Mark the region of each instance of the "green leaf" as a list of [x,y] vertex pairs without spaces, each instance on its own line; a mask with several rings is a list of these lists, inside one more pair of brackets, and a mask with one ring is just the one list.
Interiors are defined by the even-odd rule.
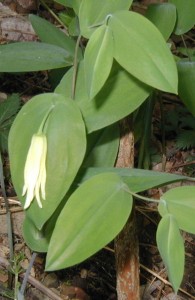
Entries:
[[44,226],[45,228],[41,230],[37,229],[37,228],[29,217],[25,217],[23,224],[23,236],[25,240],[25,242],[31,250],[38,252],[43,252],[41,253],[47,252],[52,231],[55,224],[56,223],[52,224],[50,222],[50,227],[52,227],[52,230],[48,230],[47,226]]
[[112,172],[118,174],[122,179],[125,184],[128,185],[129,189],[133,192],[140,192],[159,186],[161,186],[169,184],[173,182],[185,180],[189,180],[191,178],[184,176],[178,175],[160,172],[155,171],[151,171],[139,169],[135,169],[131,168],[132,169],[120,168],[107,168],[100,167],[96,168],[93,168],[81,169],[76,179],[77,183],[81,183],[98,174],[106,172]]
[[[116,63],[113,66],[109,77],[105,84],[101,90],[91,102],[89,100],[84,78],[84,68],[83,63],[80,63],[77,76],[75,98],[83,114],[84,119],[88,132],[89,133],[108,126],[118,121],[128,115],[140,106],[150,94],[151,88],[136,79],[127,72]],[[65,94],[66,95],[71,95],[72,72],[72,68],[64,77],[59,85],[56,89],[56,92]]]
[[102,87],[107,79],[111,70],[113,59],[113,40],[112,33],[109,27],[105,25],[102,25],[92,34],[86,48],[84,57],[85,75],[87,86],[89,97],[91,99],[95,97]]
[[109,15],[119,10],[128,10],[131,5],[133,1],[131,0],[100,0],[96,1],[86,0],[82,0],[82,1],[79,12],[79,18],[81,33],[85,38],[90,38],[90,37],[94,30],[96,30],[97,26],[99,26],[103,24],[108,16]]
[[114,57],[122,67],[126,69],[131,74],[143,82],[155,88],[168,92],[177,93],[177,71],[175,62],[171,53],[163,37],[156,27],[146,18],[135,12],[121,11],[113,14],[108,21],[108,26],[113,30],[114,44]]
[[16,114],[19,109],[20,105],[20,98],[18,94],[12,94],[12,95],[7,98],[7,99],[0,103],[0,125],[1,125],[6,121],[12,117],[12,116]]
[[21,42],[17,43],[14,43],[0,46],[0,72],[24,72],[46,70],[60,68],[72,65],[73,61],[72,57],[63,48],[49,44],[47,44],[36,42]]
[[16,114],[18,111],[20,107],[20,98],[18,94],[13,94],[9,96],[8,97],[8,98],[2,102],[0,104],[0,148],[2,152],[8,151],[8,136],[11,124],[12,124]]
[[195,1],[193,0],[169,0],[169,2],[175,5],[177,10],[177,20],[175,30],[175,34],[180,35],[185,33],[191,29],[194,26],[195,22]]
[[24,206],[25,199],[22,195],[22,190],[24,182],[24,167],[28,151],[33,134],[37,133],[43,120],[47,113],[51,110],[46,125],[46,134],[48,147],[47,154],[46,169],[47,173],[46,188],[46,201],[42,200],[43,208],[39,208],[35,199],[26,212],[28,217],[32,220],[36,227],[40,230],[44,224],[50,217],[59,205],[74,179],[81,164],[84,158],[86,147],[86,141],[85,126],[79,109],[76,103],[71,100],[64,97],[64,96],[52,93],[37,95],[24,105],[14,122],[9,135],[9,150],[11,170],[12,179],[18,196]]
[[158,248],[163,260],[168,272],[169,281],[170,280],[175,292],[177,293],[181,283],[183,277],[184,271],[184,263],[185,255],[184,242],[182,238],[176,221],[174,217],[170,214],[166,214],[159,223],[157,231],[157,242]]
[[179,52],[180,53],[188,57],[189,56],[193,58],[191,59],[195,59],[195,48],[189,48],[181,47],[177,47],[177,49]]
[[179,95],[181,99],[192,114],[195,116],[195,84],[194,86],[195,78],[195,59],[194,61],[190,61],[186,59],[181,59],[177,64],[179,81],[178,90]]
[[4,130],[0,129],[0,151],[3,152],[8,152],[8,140],[9,128],[5,128]]
[[195,234],[195,224],[194,220],[195,210],[195,197],[194,199],[195,191],[195,187],[193,186],[181,186],[183,187],[178,187],[170,190],[164,194],[161,198],[160,205],[159,203],[158,209],[161,216],[164,216],[167,212],[173,215],[176,220],[179,227],[181,229],[185,231],[190,233]]
[[173,31],[175,26],[176,20],[176,6],[170,3],[156,3],[154,4],[149,5],[145,15],[159,30],[162,34],[164,37],[167,41]]
[[78,19],[76,16],[75,18],[73,18],[69,25],[68,30],[69,30],[69,34],[72,36],[78,36],[80,35],[80,31]]
[[42,229],[39,230],[35,225],[31,219],[26,216],[25,217],[23,224],[23,235],[25,242],[31,250],[38,252],[47,252],[48,250],[50,239],[55,226],[56,221],[61,211],[64,206],[64,203],[61,203],[52,215],[47,221],[44,225]]
[[79,9],[81,2],[81,0],[56,0],[54,1],[66,7],[68,7],[73,8],[77,15],[78,15]]
[[184,130],[184,131],[178,134],[176,140],[176,147],[181,150],[187,150],[191,148],[195,147],[195,130]]
[[131,212],[132,206],[132,198],[128,191],[127,187],[116,174],[110,173],[106,173],[95,176],[84,183],[72,194],[61,213],[57,221],[51,240],[48,251],[46,263],[46,270],[48,271],[62,269],[76,264],[84,260],[98,251],[111,241],[121,230],[125,224]]
[[[73,40],[52,24],[49,22],[35,15],[29,15],[29,18],[32,25],[36,33],[39,37],[42,42],[58,46],[66,50],[68,56],[72,57],[72,59],[74,58],[76,42]],[[79,47],[78,56],[80,60],[82,57],[81,49]]]
[[94,132],[88,135],[86,157],[82,166],[86,168],[89,167],[99,167],[103,166],[106,167],[110,167],[114,166],[116,159],[118,151],[119,145],[119,136],[120,138],[119,128],[118,124],[114,124],[102,130]]

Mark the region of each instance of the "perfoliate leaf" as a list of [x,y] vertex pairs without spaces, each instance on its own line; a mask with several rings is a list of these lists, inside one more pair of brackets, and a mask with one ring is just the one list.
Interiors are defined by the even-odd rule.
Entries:
[[[110,75],[102,89],[96,96],[95,98],[89,101],[85,82],[84,69],[83,63],[80,63],[77,75],[75,98],[83,114],[84,119],[88,132],[89,133],[108,126],[114,123],[128,115],[140,106],[144,102],[151,92],[151,88],[138,80],[132,76],[122,68],[115,62],[113,65]],[[71,96],[71,90],[70,88],[72,80],[72,68],[63,78],[61,82],[56,89],[56,92]]]
[[54,69],[65,67],[73,64],[73,59],[68,52],[64,49],[60,47],[54,45],[41,43],[37,42],[21,42],[17,43],[14,43],[0,46],[0,72],[21,72],[36,71]]
[[173,287],[175,292],[177,292],[180,286],[183,277],[184,271],[184,265],[185,255],[184,242],[182,238],[176,221],[174,217],[170,214],[166,214],[161,220],[158,226],[156,240],[157,238],[157,245],[160,253],[168,272],[168,276],[171,283]]
[[114,57],[122,67],[126,69],[131,74],[141,81],[155,88],[168,92],[177,93],[177,82],[178,82],[176,65],[172,55],[164,39],[158,30],[149,20],[137,13],[125,11],[121,11],[113,14],[108,21],[108,26],[113,30],[114,44]]
[[112,33],[109,27],[105,25],[102,25],[92,34],[86,48],[84,57],[85,75],[89,97],[91,99],[95,97],[102,87],[107,79],[109,75],[112,66],[113,58],[113,38]]
[[110,173],[104,173],[93,177],[81,185],[72,195],[69,199],[58,218],[54,231],[52,235],[48,251],[46,263],[46,270],[49,271],[65,268],[76,264],[84,260],[98,251],[111,241],[121,230],[125,224],[131,212],[132,206],[132,197],[128,192],[128,188],[116,174]]
[[186,59],[181,59],[177,64],[179,81],[178,90],[179,95],[181,99],[192,114],[195,116],[195,83],[194,85],[195,79],[195,59],[191,61],[190,61]]
[[[39,37],[42,42],[55,45],[60,47],[66,50],[67,54],[73,59],[74,58],[76,42],[72,39],[66,35],[62,31],[46,20],[35,15],[29,15],[29,18],[32,25],[36,33]],[[78,58],[81,59],[82,57],[81,49],[79,47],[78,54]]]
[[45,127],[45,132],[47,140],[47,146],[46,169],[47,174],[46,183],[46,200],[42,200],[43,209],[39,208],[35,200],[26,211],[28,217],[32,220],[36,227],[40,230],[56,209],[67,192],[76,175],[85,155],[86,145],[86,141],[85,126],[79,109],[76,103],[64,96],[53,93],[37,95],[25,104],[17,116],[12,126],[9,137],[9,150],[11,169],[12,180],[18,196],[24,206],[25,198],[22,193],[24,182],[24,168],[27,155],[33,134],[37,133],[43,120],[50,110],[50,112]]
[[81,33],[85,38],[90,38],[90,37],[94,30],[96,30],[97,26],[99,26],[103,24],[108,16],[109,15],[119,10],[128,10],[131,5],[133,1],[131,0],[100,0],[96,1],[86,0],[82,0],[79,12],[79,18]]
[[175,34],[180,35],[185,33],[191,29],[194,26],[195,22],[195,1],[193,0],[169,0],[169,2],[175,5],[177,10],[177,20],[175,30]]
[[110,126],[109,126],[102,130],[97,131],[92,133],[87,136],[87,147],[86,156],[82,166],[86,168],[89,167],[113,167],[115,163],[118,151],[120,135],[119,128],[118,124],[114,124]]
[[195,210],[195,187],[193,186],[181,186],[183,187],[178,187],[170,190],[164,194],[161,198],[160,205],[159,203],[158,210],[162,217],[163,216],[168,213],[172,214],[177,222],[179,228],[190,233],[195,234],[195,224],[194,220]]
[[159,30],[161,32],[165,39],[166,41],[170,36],[172,32],[173,32],[176,21],[176,6],[170,3],[156,3],[154,4],[149,5],[145,15]]

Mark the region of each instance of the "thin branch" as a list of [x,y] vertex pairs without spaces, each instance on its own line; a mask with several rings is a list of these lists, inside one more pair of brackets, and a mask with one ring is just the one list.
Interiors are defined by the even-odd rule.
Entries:
[[60,19],[50,8],[45,2],[44,0],[40,0],[40,2],[49,12],[54,18],[64,29],[64,33],[68,36],[69,36],[69,34],[66,27],[65,26],[65,25]]

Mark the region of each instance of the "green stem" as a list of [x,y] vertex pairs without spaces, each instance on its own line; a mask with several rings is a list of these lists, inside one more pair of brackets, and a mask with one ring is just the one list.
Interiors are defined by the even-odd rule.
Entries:
[[14,294],[14,300],[17,300],[18,290],[18,273],[16,273],[15,276],[15,281]]
[[140,194],[135,193],[128,189],[125,189],[126,193],[127,192],[136,198],[142,200],[150,202],[158,203],[159,205],[159,200],[153,199],[143,196],[139,195]]
[[24,296],[25,289],[28,281],[28,278],[29,276],[33,265],[36,257],[37,255],[38,254],[34,252],[32,256],[28,267],[25,274],[21,287],[19,293],[22,299]]
[[67,29],[64,24],[60,19],[50,8],[45,2],[44,0],[40,0],[40,2],[49,12],[62,27],[63,25],[64,31],[64,32],[68,37],[69,35],[69,34],[67,30]]
[[77,73],[78,63],[78,54],[79,46],[81,38],[81,35],[79,35],[77,39],[76,45],[75,48],[74,60],[73,65],[73,73],[72,84],[71,97],[74,101],[75,98],[75,94],[76,82]]
[[192,61],[190,54],[188,50],[188,47],[187,46],[183,35],[181,35],[182,41],[186,50],[187,55],[190,62]]

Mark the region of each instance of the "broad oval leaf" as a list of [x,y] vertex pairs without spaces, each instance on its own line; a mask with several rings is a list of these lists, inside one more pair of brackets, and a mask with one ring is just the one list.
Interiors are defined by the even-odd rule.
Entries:
[[88,168],[89,167],[113,167],[116,161],[116,159],[118,152],[120,135],[119,128],[118,124],[117,123],[100,130],[92,133],[87,136],[87,147],[86,156],[84,161],[82,165],[82,167]]
[[102,25],[92,34],[85,50],[84,61],[85,71],[85,75],[87,86],[89,97],[91,99],[95,97],[102,87],[107,79],[111,70],[113,59],[113,38],[112,33],[109,27],[105,25]]
[[179,81],[178,88],[178,92],[181,99],[192,114],[195,116],[195,59],[194,61],[190,61],[186,59],[182,59],[184,60],[180,60],[177,64]]
[[175,292],[177,293],[181,283],[183,277],[184,271],[184,265],[185,255],[184,242],[182,238],[176,221],[174,217],[170,214],[166,214],[161,220],[158,226],[156,238],[157,240],[157,245],[160,253],[168,272],[168,276],[171,283],[173,287]]
[[195,1],[193,0],[169,0],[169,2],[175,5],[177,10],[177,20],[175,30],[175,34],[180,35],[185,33],[191,29],[194,26],[195,22]]
[[46,188],[46,200],[42,201],[43,209],[39,208],[36,201],[33,202],[26,212],[28,216],[39,230],[50,217],[59,205],[74,179],[85,155],[86,145],[86,141],[85,126],[79,109],[76,103],[71,100],[64,97],[64,96],[52,93],[37,95],[22,107],[16,118],[11,129],[9,137],[9,150],[11,170],[12,180],[18,196],[24,206],[25,199],[22,195],[22,190],[24,182],[24,167],[28,151],[33,134],[37,133],[41,123],[48,112],[51,109],[46,125],[46,134],[48,147],[47,154],[46,169],[47,173]]
[[128,188],[116,174],[110,173],[104,173],[93,177],[84,183],[72,194],[61,213],[57,221],[51,240],[48,251],[46,263],[46,270],[48,271],[62,269],[76,264],[86,259],[102,248],[107,244],[118,234],[125,224],[131,212],[132,206],[132,197],[128,192]]
[[[151,88],[138,80],[132,76],[122,68],[115,62],[113,65],[110,75],[105,84],[101,90],[92,101],[89,101],[86,88],[83,63],[80,63],[78,72],[76,85],[75,98],[83,114],[84,119],[88,132],[89,133],[108,126],[118,121],[128,115],[140,106],[144,102],[151,92]],[[71,94],[72,70],[70,70],[63,78],[61,82],[56,89],[57,92],[69,95]]]
[[114,42],[114,57],[122,67],[126,69],[131,74],[143,82],[155,88],[168,92],[177,93],[177,84],[178,82],[176,65],[172,55],[164,39],[158,29],[146,18],[135,12],[121,11],[113,14],[108,21],[108,26],[110,26],[113,32]]
[[176,6],[170,3],[156,3],[154,4],[149,5],[145,15],[159,30],[161,32],[165,39],[166,40],[169,38],[174,29],[176,21]]
[[195,212],[195,187],[193,186],[181,186],[183,187],[178,187],[170,190],[165,193],[161,198],[160,205],[159,203],[158,210],[162,217],[168,213],[172,214],[176,220],[179,227],[181,229],[185,231],[190,233],[195,234],[195,224],[194,220]]
[[20,42],[18,43],[14,43],[0,46],[0,72],[22,72],[37,71],[53,69],[62,68],[73,64],[73,58],[62,48],[54,45],[36,42]]
[[134,0],[100,0],[96,1],[86,0],[82,0],[82,1],[79,12],[79,18],[81,33],[85,38],[90,38],[91,35],[96,28],[101,25],[105,22],[107,16],[119,10],[128,10],[131,5],[133,1]]
[[[36,33],[39,37],[42,42],[55,45],[60,47],[66,50],[68,56],[69,55],[73,59],[75,54],[75,50],[76,42],[72,39],[66,35],[65,36],[64,32],[57,28],[57,27],[46,20],[35,15],[29,15],[29,18],[32,25]],[[78,55],[79,61],[82,57],[81,48],[78,48]]]

